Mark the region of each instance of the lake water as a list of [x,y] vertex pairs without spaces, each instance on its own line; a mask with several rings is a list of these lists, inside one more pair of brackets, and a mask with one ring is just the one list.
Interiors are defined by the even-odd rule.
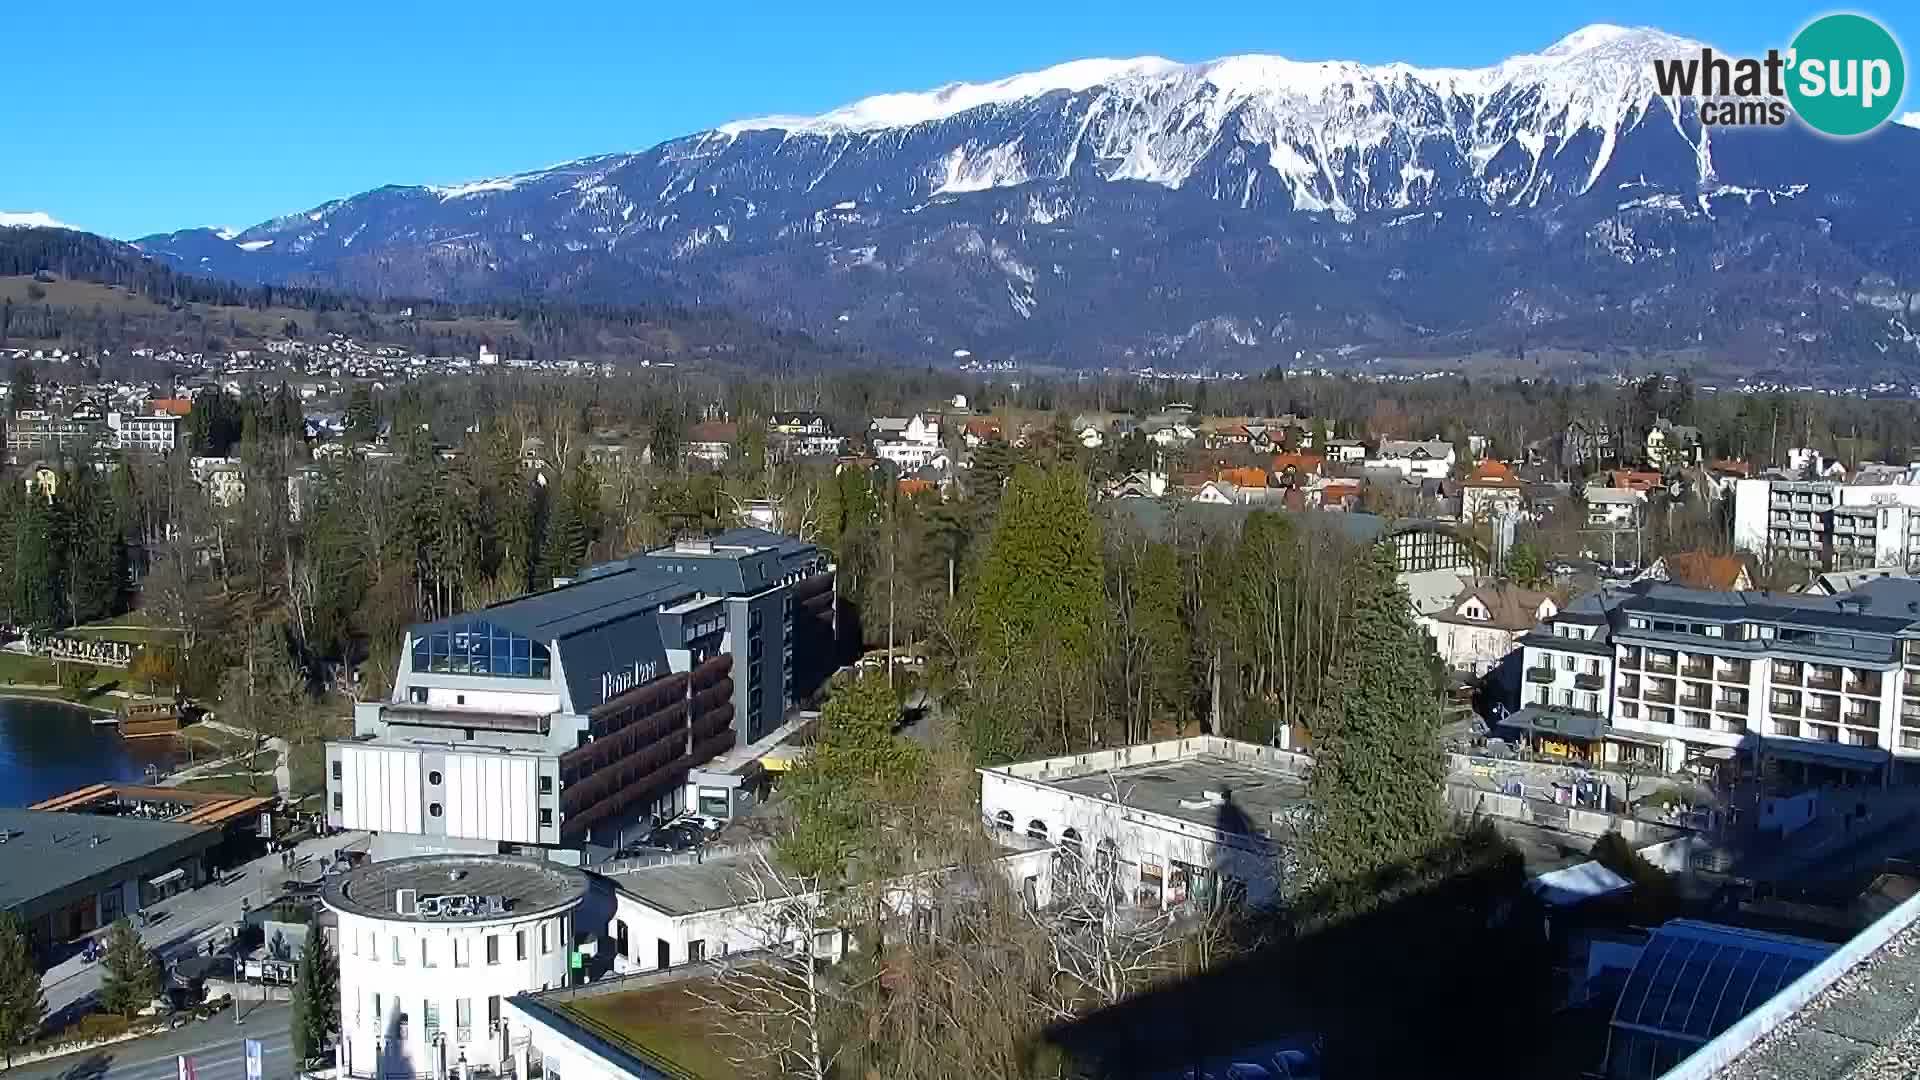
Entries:
[[92,712],[56,702],[0,697],[0,807],[17,808],[100,781],[142,781],[150,764],[166,770],[177,759],[176,740],[172,738],[122,740],[113,726],[92,724]]

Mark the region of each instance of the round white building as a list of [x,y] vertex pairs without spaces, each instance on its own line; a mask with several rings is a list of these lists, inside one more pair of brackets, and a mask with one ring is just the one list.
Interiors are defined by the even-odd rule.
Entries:
[[354,1077],[464,1076],[471,1072],[499,1073],[511,1056],[501,1005],[513,995],[567,985],[575,912],[588,894],[588,878],[579,870],[544,862],[492,855],[434,855],[370,864],[336,879],[323,893],[324,903],[337,914],[342,1034],[338,1056],[343,1075]]

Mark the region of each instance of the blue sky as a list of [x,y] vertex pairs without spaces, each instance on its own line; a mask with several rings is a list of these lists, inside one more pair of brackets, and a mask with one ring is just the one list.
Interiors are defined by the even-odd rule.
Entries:
[[[123,0],[13,3],[0,25],[15,46],[7,50],[7,107],[0,110],[0,211],[43,211],[72,225],[125,238],[191,225],[246,225],[385,183],[453,182],[539,167],[588,154],[635,149],[732,119],[769,113],[814,113],[874,93],[997,77],[1080,57],[1156,54],[1187,62],[1242,52],[1470,67],[1542,47],[1589,22],[1653,25],[1743,54],[1782,44],[1809,18],[1830,9],[1762,0],[1498,2],[1446,6],[1422,0],[1347,0],[1341,4],[1131,2],[1084,4],[979,0],[912,15],[893,2],[528,4],[475,0],[456,5],[348,0],[319,5],[208,1],[162,7]],[[1903,32],[1887,4],[1856,8]]]

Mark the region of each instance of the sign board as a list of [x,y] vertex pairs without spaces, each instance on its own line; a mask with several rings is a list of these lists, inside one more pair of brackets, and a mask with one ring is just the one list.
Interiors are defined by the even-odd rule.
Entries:
[[271,838],[273,834],[272,812],[262,812],[259,816],[258,822],[257,835],[262,838]]
[[583,956],[580,950],[574,949],[570,951],[569,964],[570,969],[576,972],[580,971],[583,966]]
[[256,1039],[246,1039],[245,1044],[246,1070],[247,1080],[264,1080],[264,1068],[263,1061],[264,1055],[262,1042]]
[[177,1060],[178,1080],[195,1080],[196,1071],[193,1058],[186,1055],[180,1055]]

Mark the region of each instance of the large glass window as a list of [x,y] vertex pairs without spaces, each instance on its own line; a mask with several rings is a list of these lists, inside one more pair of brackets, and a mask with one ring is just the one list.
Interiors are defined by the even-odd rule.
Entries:
[[412,660],[415,671],[504,677],[547,678],[550,674],[550,653],[545,645],[478,619],[436,625],[414,639]]

